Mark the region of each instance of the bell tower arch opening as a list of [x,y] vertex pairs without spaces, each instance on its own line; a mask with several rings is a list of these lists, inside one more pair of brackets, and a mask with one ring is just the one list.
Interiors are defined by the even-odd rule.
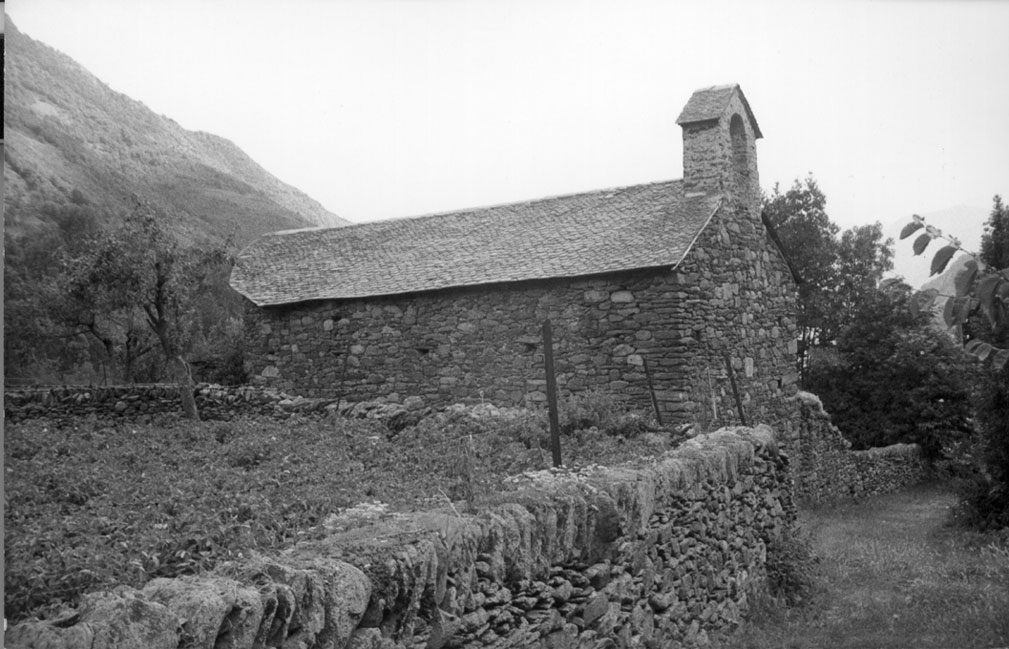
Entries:
[[731,163],[732,185],[736,193],[742,194],[738,198],[744,201],[749,199],[749,189],[751,185],[751,173],[750,148],[743,118],[736,112],[730,119],[729,130],[731,149]]

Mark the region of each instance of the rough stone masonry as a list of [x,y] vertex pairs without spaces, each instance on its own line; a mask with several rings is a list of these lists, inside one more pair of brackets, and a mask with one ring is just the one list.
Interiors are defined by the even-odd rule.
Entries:
[[546,399],[541,326],[549,318],[554,332],[556,365],[561,396],[593,389],[609,391],[644,409],[651,406],[645,362],[651,370],[658,404],[665,424],[724,422],[736,411],[728,376],[736,378],[748,420],[768,423],[789,436],[788,397],[796,392],[796,280],[761,219],[755,142],[762,134],[738,85],[695,91],[677,121],[683,128],[683,179],[438,215],[327,229],[268,234],[240,254],[231,281],[247,300],[247,369],[257,382],[309,397],[344,397],[355,402],[395,394],[420,396],[434,405],[489,400],[500,405],[531,405]]
[[650,462],[609,468],[593,467],[577,472],[539,472],[518,477],[489,507],[473,515],[444,510],[386,516],[340,527],[338,520],[327,539],[303,543],[276,556],[256,556],[207,576],[152,580],[141,591],[125,588],[86,596],[80,608],[60,619],[17,624],[6,636],[7,647],[55,647],[99,649],[128,646],[154,649],[184,647],[382,649],[529,647],[584,649],[697,646],[705,644],[711,634],[730,631],[740,623],[753,597],[766,588],[767,546],[790,530],[795,519],[787,461],[769,427],[726,429],[703,435]]

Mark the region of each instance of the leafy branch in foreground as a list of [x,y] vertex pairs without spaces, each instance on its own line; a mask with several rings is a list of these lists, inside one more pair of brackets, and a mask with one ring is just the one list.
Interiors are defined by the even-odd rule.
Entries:
[[[983,362],[991,359],[995,370],[1002,370],[1009,362],[1009,349],[999,346],[1009,335],[1009,268],[997,268],[985,262],[979,254],[963,249],[959,240],[926,223],[922,217],[913,214],[913,220],[902,228],[900,239],[906,239],[917,232],[921,232],[912,243],[914,255],[921,255],[933,240],[940,239],[948,242],[934,254],[929,273],[934,276],[944,272],[952,258],[960,251],[971,257],[957,273],[954,279],[954,295],[943,294],[934,288],[919,291],[914,295],[910,305],[912,312],[930,311],[941,303],[943,321],[949,330],[964,326],[973,316],[982,315],[987,321],[987,335],[964,341],[963,350]],[[996,198],[996,211],[1001,202]]]

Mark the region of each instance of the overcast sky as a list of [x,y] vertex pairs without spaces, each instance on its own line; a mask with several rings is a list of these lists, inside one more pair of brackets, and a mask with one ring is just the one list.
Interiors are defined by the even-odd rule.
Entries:
[[[829,215],[843,227],[965,205],[988,209],[995,192],[1009,197],[1009,2],[712,2],[457,0],[288,1],[12,0],[5,9],[20,30],[70,55],[106,83],[189,129],[209,131],[234,141],[268,170],[321,202],[329,210],[356,222],[427,213],[682,177],[681,134],[674,120],[694,89],[733,82],[742,86],[764,134],[757,150],[764,189],[813,173],[827,195]],[[981,231],[977,216],[963,229]]]

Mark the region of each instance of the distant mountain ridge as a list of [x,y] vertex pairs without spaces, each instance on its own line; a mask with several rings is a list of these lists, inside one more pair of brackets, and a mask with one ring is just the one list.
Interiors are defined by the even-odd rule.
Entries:
[[19,32],[9,17],[5,16],[6,65],[4,97],[5,163],[5,226],[13,239],[31,234],[34,229],[50,227],[61,206],[85,206],[105,221],[129,208],[134,194],[155,205],[171,219],[173,229],[190,239],[220,238],[234,233],[239,246],[268,231],[322,225],[343,225],[348,223],[302,192],[272,176],[231,141],[209,133],[188,131],[169,118],[157,115],[140,102],[115,91],[69,57]]

